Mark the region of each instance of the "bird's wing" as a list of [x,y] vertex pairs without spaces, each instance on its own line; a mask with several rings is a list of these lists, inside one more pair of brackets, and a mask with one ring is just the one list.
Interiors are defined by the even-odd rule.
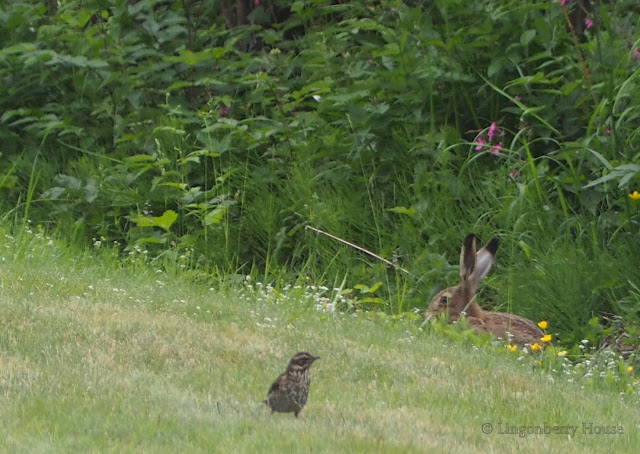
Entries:
[[272,393],[281,389],[281,384],[283,384],[285,380],[285,377],[286,373],[282,373],[271,386],[268,392],[268,395]]

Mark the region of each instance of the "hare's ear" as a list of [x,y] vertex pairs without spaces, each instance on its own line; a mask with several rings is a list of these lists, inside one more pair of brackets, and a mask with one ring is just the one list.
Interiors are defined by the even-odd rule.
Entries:
[[460,260],[460,274],[461,282],[467,282],[473,274],[476,262],[476,237],[474,234],[470,234],[465,237],[461,251]]
[[480,282],[489,272],[493,263],[494,257],[499,245],[499,238],[494,236],[486,246],[477,252],[475,260],[476,262],[474,277],[476,284]]

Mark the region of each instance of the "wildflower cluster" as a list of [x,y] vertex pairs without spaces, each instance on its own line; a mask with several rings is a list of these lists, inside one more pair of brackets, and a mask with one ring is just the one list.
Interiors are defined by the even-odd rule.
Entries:
[[329,287],[311,285],[307,286],[299,285],[286,285],[279,290],[270,284],[265,284],[258,282],[253,283],[250,276],[246,276],[242,292],[246,297],[253,298],[259,303],[276,304],[300,304],[312,307],[317,311],[332,314],[336,313],[343,314],[349,312],[356,316],[358,315],[351,309],[354,309],[354,301],[344,294],[344,290],[337,288],[330,289]]
[[502,136],[502,131],[498,127],[495,121],[491,123],[491,124],[487,132],[487,140],[485,140],[484,133],[480,134],[476,139],[476,143],[475,150],[480,151],[486,148],[490,148],[490,153],[493,155],[499,155],[503,147],[503,142],[495,143],[495,138]]
[[[592,16],[590,15],[591,16],[584,18],[584,22],[586,29],[590,29],[592,28],[594,24]],[[572,0],[560,0],[560,4],[563,6],[567,6],[568,4],[572,2]]]
[[543,344],[544,345],[548,343],[552,340],[552,335],[546,332],[546,330],[548,326],[548,322],[544,320],[538,323],[538,327],[543,330],[544,334],[544,335],[540,340],[541,344],[537,343],[537,342],[532,345],[532,351],[536,351],[541,349]]
[[580,342],[581,355],[570,355],[565,351],[550,350],[550,354],[540,360],[540,366],[557,376],[563,377],[570,382],[582,383],[582,387],[588,386],[595,387],[612,387],[619,391],[621,395],[632,395],[640,398],[640,382],[632,373],[634,369],[629,360],[625,360],[616,352],[610,348],[598,349],[590,345],[589,340],[585,339]]
[[[570,355],[567,350],[558,348],[550,343],[553,336],[546,331],[549,325],[547,321],[542,321],[537,324],[545,333],[539,342],[530,346],[530,353],[526,347],[519,354],[518,361],[524,361],[528,358],[533,360],[535,365],[549,372],[554,376],[559,376],[570,382],[581,382],[583,388],[588,385],[594,387],[612,387],[622,394],[631,394],[640,398],[640,381],[632,374],[634,367],[630,364],[635,359],[631,357],[626,359],[610,348],[598,349],[590,345],[589,340],[584,339],[580,342],[576,353]],[[518,347],[509,343],[506,347],[509,352],[514,353],[518,351]]]

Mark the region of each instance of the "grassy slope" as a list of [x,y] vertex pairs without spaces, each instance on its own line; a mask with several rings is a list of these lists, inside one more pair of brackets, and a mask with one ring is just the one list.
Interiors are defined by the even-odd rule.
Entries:
[[[0,257],[0,450],[14,452],[141,452],[543,452],[632,452],[640,443],[638,405],[612,392],[582,390],[579,384],[555,381],[511,359],[418,332],[415,328],[317,312],[311,305],[295,298],[280,300],[231,292],[217,293],[177,272],[168,275],[146,266],[114,271],[114,259],[74,256],[34,234],[24,240],[1,239]],[[261,401],[273,379],[282,371],[291,355],[302,348],[322,357],[312,368],[312,393],[298,420],[290,414],[271,414]],[[624,435],[560,435],[484,435],[480,427],[486,422],[516,425],[578,425],[583,422],[624,426]]]

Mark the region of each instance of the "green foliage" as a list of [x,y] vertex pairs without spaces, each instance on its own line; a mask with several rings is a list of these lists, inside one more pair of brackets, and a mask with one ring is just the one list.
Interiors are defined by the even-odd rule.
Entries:
[[624,306],[616,299],[628,295],[631,289],[629,283],[640,278],[632,257],[619,248],[614,249],[590,250],[588,245],[582,245],[578,242],[568,245],[561,242],[559,246],[543,251],[530,251],[530,257],[521,256],[514,267],[511,283],[513,306],[516,312],[528,316],[535,314],[543,314],[563,341],[570,345],[578,343],[581,339],[588,339],[596,344],[603,340],[603,336],[591,337],[590,320],[600,314],[609,316],[615,313],[623,313],[632,320],[637,318],[637,298],[633,305]]
[[[640,44],[633,34],[640,12],[634,1],[600,3],[587,13],[595,25],[585,30],[576,2],[462,2],[266,0],[246,11],[234,11],[232,2],[160,2],[154,1],[62,2],[56,11],[46,11],[45,2],[21,0],[0,6],[0,143],[0,205],[8,217],[40,223],[82,242],[117,242],[126,253],[143,251],[150,257],[186,257],[189,266],[229,275],[258,274],[266,280],[292,282],[307,275],[317,282],[343,280],[374,308],[398,314],[419,306],[446,283],[455,283],[457,250],[465,233],[473,231],[486,238],[497,232],[505,239],[495,276],[506,308],[533,318],[551,318],[567,337],[578,339],[583,321],[603,312],[638,313],[638,299],[628,283],[637,282],[636,247],[639,229],[640,203],[626,195],[640,187],[639,169],[640,99]],[[305,229],[306,224],[333,233],[413,271],[409,278],[350,248]]]

